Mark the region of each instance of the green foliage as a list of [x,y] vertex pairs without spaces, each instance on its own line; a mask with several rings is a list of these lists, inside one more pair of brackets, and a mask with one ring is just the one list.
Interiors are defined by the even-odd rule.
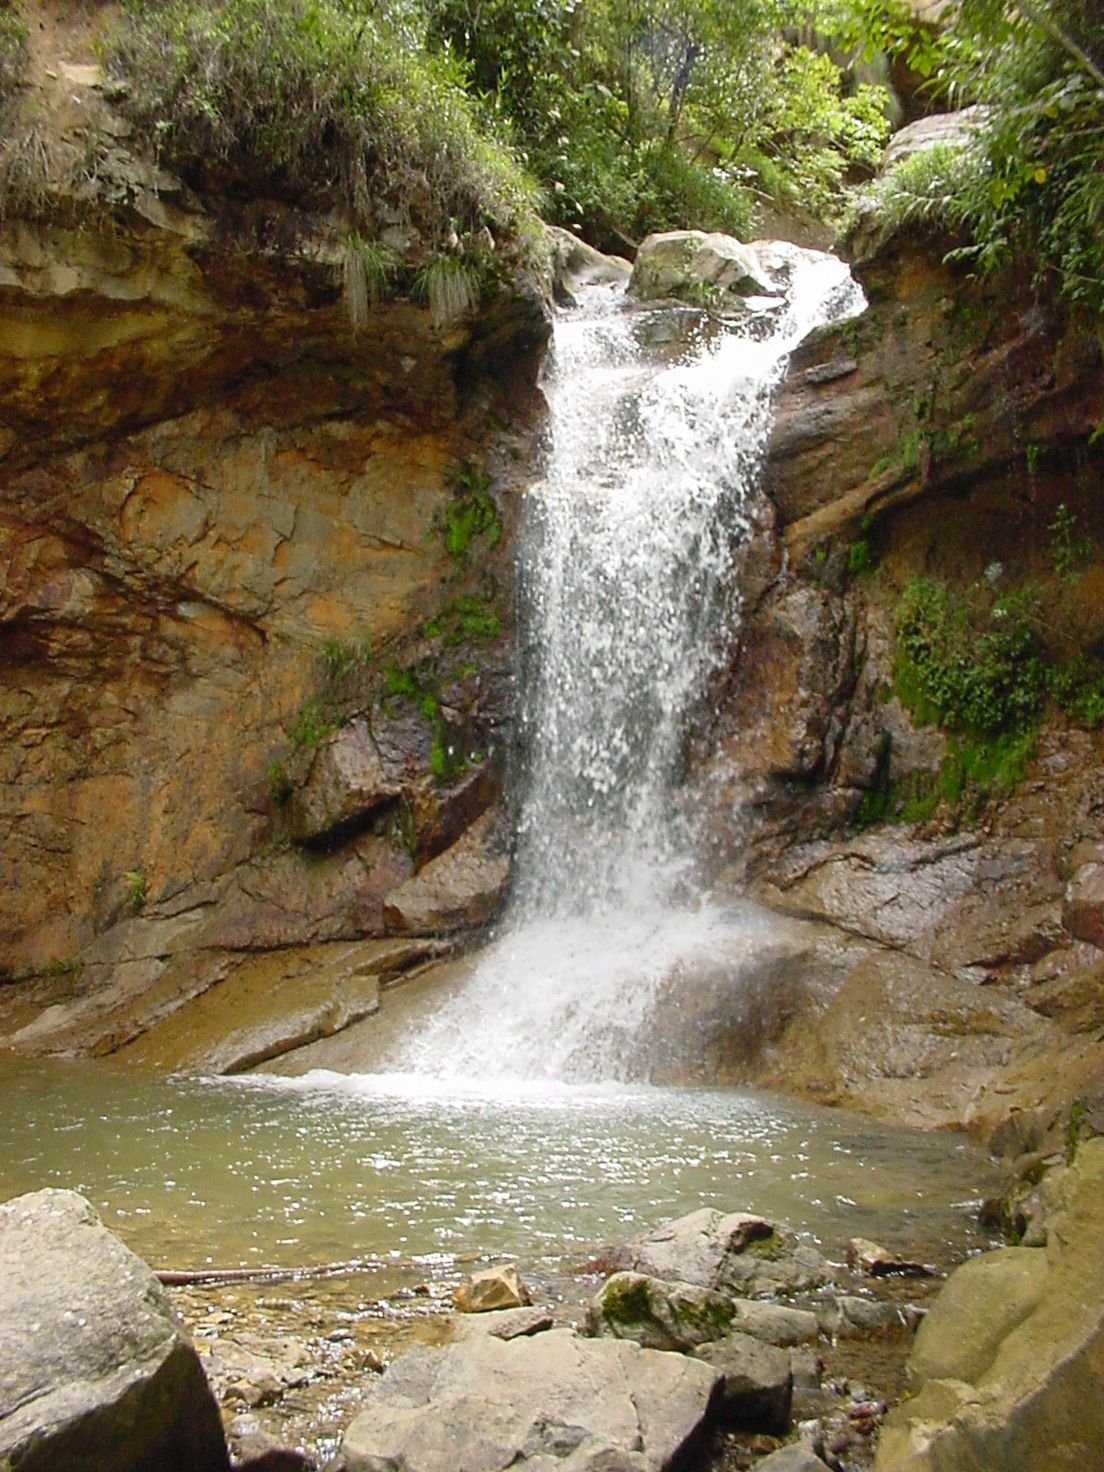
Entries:
[[[893,224],[923,219],[951,227],[968,238],[949,254],[987,274],[1014,262],[1031,266],[1040,284],[1049,281],[1091,314],[1104,310],[1104,174],[1099,165],[1104,139],[1104,47],[1094,0],[961,0],[943,34],[928,41],[923,68],[934,90],[955,106],[977,102],[986,106],[973,139],[960,150],[935,149],[927,160],[907,159],[878,189],[879,207]],[[874,0],[851,0],[859,21],[873,35],[877,13],[888,8]]]
[[147,899],[147,882],[145,874],[140,870],[124,871],[123,878],[126,888],[126,905],[133,913],[137,913],[145,906]]
[[406,698],[417,701],[420,694],[419,682],[413,670],[409,668],[401,668],[394,665],[388,665],[382,670],[383,692],[385,698]]
[[847,564],[849,574],[853,576],[862,576],[873,570],[877,563],[876,555],[868,538],[860,537],[849,546]]
[[273,760],[269,765],[267,771],[267,779],[269,791],[273,801],[278,806],[282,806],[287,800],[291,793],[293,786],[283,763],[278,760]]
[[1070,720],[1089,729],[1098,729],[1104,722],[1104,668],[1099,660],[1080,655],[1065,666],[1047,670],[1047,689],[1057,705]]
[[453,476],[453,493],[443,512],[442,531],[447,552],[458,562],[465,562],[475,540],[482,537],[487,550],[493,549],[502,537],[502,522],[490,491],[493,479],[486,471],[469,461],[464,461]]
[[398,257],[391,249],[379,242],[364,239],[358,231],[353,231],[345,238],[342,261],[343,297],[351,326],[356,333],[365,323],[369,313],[390,291],[394,283],[399,264]]
[[903,703],[921,720],[936,720],[946,729],[987,735],[1027,725],[1040,713],[1045,689],[1045,671],[1035,631],[1036,608],[1029,593],[998,598],[976,614],[954,598],[943,584],[928,578],[913,578],[905,587],[896,614],[895,686]]
[[414,299],[428,305],[433,325],[438,330],[444,329],[473,312],[479,303],[482,290],[480,272],[472,262],[457,255],[441,254],[430,257],[419,269],[415,277],[412,292]]
[[[338,203],[361,228],[384,206],[437,241],[486,225],[511,235],[532,212],[532,186],[508,149],[493,139],[462,89],[462,75],[448,56],[423,52],[413,8],[371,8],[348,0],[171,0],[154,6],[131,0],[106,55],[108,69],[127,84],[124,105],[131,119],[168,164],[196,183],[219,177],[253,193],[272,192],[322,206]],[[362,252],[353,251],[364,266],[361,287],[372,279]]]
[[322,658],[332,679],[341,682],[354,668],[366,666],[371,660],[371,647],[367,640],[362,639],[358,640],[345,641],[334,638],[324,642],[321,649]]
[[291,750],[295,751],[311,749],[336,729],[336,724],[320,700],[309,700],[301,709],[288,739]]
[[796,39],[824,7],[804,0],[642,0],[430,0],[431,27],[441,43],[467,62],[472,88],[511,124],[545,190],[554,217],[607,247],[628,245],[650,231],[685,226],[748,232],[756,191],[782,197],[810,212],[837,206],[846,172],[873,164],[886,134],[884,88],[850,85],[825,49],[815,50]]
[[500,634],[501,620],[490,599],[474,595],[464,595],[453,600],[423,627],[427,638],[442,640],[446,646],[458,646],[462,644],[491,642]]
[[18,15],[3,7],[0,11],[0,131],[6,136],[21,93],[26,62],[26,26]]
[[1058,505],[1053,519],[1047,528],[1052,561],[1056,575],[1068,580],[1077,577],[1077,568],[1092,555],[1092,539],[1080,533],[1077,515],[1063,502]]

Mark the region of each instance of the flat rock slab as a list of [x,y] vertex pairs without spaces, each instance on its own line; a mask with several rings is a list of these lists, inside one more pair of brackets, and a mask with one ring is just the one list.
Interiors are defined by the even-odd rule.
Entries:
[[152,1271],[104,1227],[88,1202],[72,1191],[45,1190],[0,1204],[0,1467],[17,1466],[21,1472],[85,1472],[101,1468],[117,1472],[220,1472],[230,1466],[218,1411],[195,1352]]
[[505,1342],[491,1335],[466,1339],[440,1350],[416,1350],[398,1359],[368,1391],[366,1405],[347,1430],[340,1455],[346,1472],[496,1472],[514,1466],[549,1472],[661,1472],[679,1467],[694,1449],[708,1419],[719,1384],[719,1374],[706,1364],[621,1341],[583,1339],[567,1328]]

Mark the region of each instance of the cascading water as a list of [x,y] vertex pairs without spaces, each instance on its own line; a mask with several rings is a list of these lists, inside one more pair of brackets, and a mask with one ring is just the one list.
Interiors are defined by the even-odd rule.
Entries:
[[465,986],[394,1063],[402,1070],[484,1078],[489,1074],[595,1080],[633,1077],[636,1035],[661,988],[675,972],[732,943],[725,916],[694,895],[693,839],[676,801],[687,710],[703,693],[710,670],[731,638],[736,611],[730,576],[733,550],[747,532],[747,505],[756,491],[774,386],[790,349],[816,324],[854,313],[863,300],[843,265],[831,256],[774,245],[762,249],[763,264],[785,283],[786,297],[753,305],[742,325],[720,327],[705,314],[672,307],[632,308],[620,288],[592,287],[557,322],[547,386],[552,444],[545,479],[528,497],[521,528],[524,768],[521,775],[514,893],[506,920]]

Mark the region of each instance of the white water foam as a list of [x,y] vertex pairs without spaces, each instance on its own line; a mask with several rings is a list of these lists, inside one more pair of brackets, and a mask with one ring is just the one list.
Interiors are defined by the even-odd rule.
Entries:
[[584,1080],[635,1078],[635,1037],[646,1027],[655,997],[675,973],[716,964],[749,941],[749,931],[694,892],[694,842],[676,802],[688,710],[731,640],[738,611],[730,577],[734,550],[747,535],[749,501],[757,492],[774,388],[794,345],[816,325],[860,311],[862,297],[842,263],[828,255],[770,244],[760,249],[763,264],[786,289],[785,304],[752,314],[741,327],[720,327],[701,316],[690,343],[672,347],[671,323],[694,320],[685,308],[630,308],[618,289],[595,287],[558,320],[546,383],[552,436],[546,477],[527,498],[521,533],[523,743],[514,891],[507,917],[467,984],[392,1061],[397,1071],[461,1080],[500,1077]]

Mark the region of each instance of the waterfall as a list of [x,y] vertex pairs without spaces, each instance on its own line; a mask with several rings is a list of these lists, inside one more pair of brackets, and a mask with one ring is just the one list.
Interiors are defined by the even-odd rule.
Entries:
[[761,260],[785,294],[753,304],[738,326],[675,306],[633,307],[619,287],[591,286],[558,318],[545,383],[550,415],[550,448],[544,480],[527,495],[520,532],[522,743],[514,890],[508,913],[462,991],[448,1000],[397,1064],[415,1072],[602,1080],[634,1076],[634,1039],[669,978],[736,942],[722,915],[695,892],[694,835],[677,803],[687,712],[704,695],[710,673],[731,643],[739,608],[731,577],[733,553],[747,532],[769,426],[771,394],[794,344],[818,323],[854,313],[862,301],[844,266],[831,256],[773,244],[760,249]]

